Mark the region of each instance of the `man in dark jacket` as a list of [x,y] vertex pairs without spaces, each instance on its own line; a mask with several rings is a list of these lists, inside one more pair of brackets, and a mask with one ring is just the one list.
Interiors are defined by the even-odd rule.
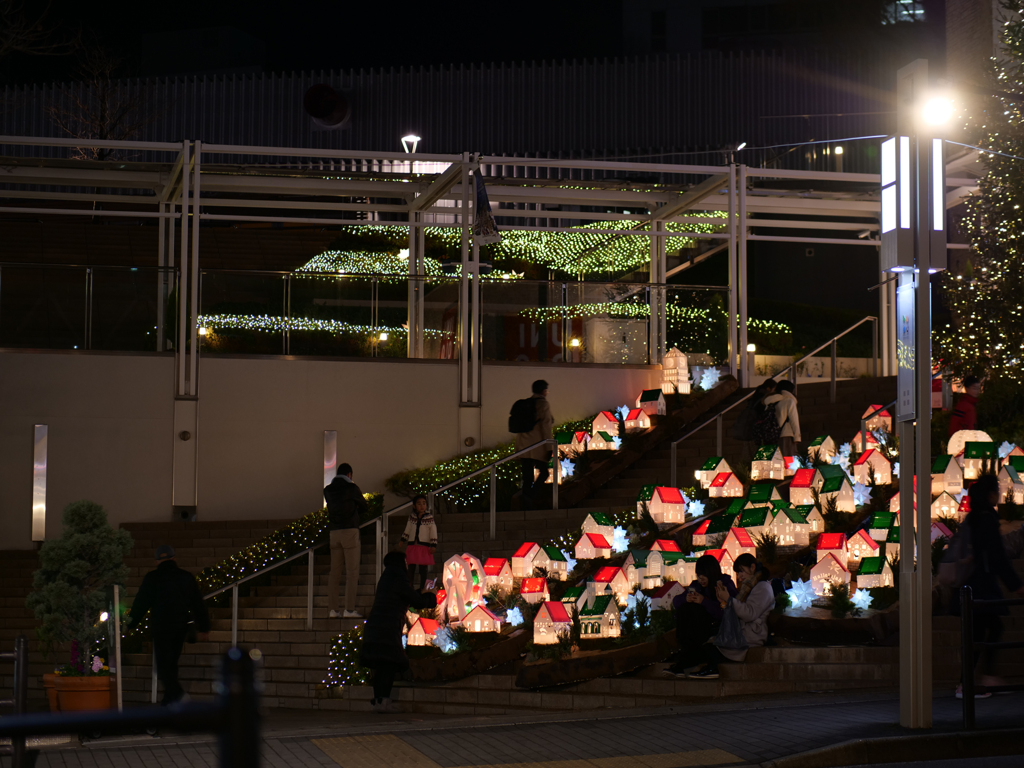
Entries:
[[363,618],[355,609],[360,563],[360,516],[369,509],[359,487],[352,481],[352,467],[347,463],[342,463],[337,468],[336,478],[323,490],[328,511],[330,535],[331,567],[328,584],[329,618],[338,618],[338,595],[343,561],[346,569],[345,602],[344,618]]
[[206,606],[194,576],[177,565],[173,548],[167,544],[156,549],[157,568],[146,574],[131,608],[128,629],[139,624],[147,612],[151,613],[150,627],[157,674],[164,687],[163,705],[169,705],[183,699],[186,694],[178,679],[178,663],[190,624],[194,622],[198,640],[207,640],[210,629],[210,621]]
[[363,642],[360,653],[360,664],[372,670],[374,695],[371,704],[374,711],[380,713],[392,713],[400,711],[391,699],[394,680],[410,666],[403,648],[402,640],[403,630],[409,608],[423,609],[436,607],[437,603],[436,595],[430,592],[415,591],[409,584],[405,556],[403,552],[390,552],[383,559],[384,571],[377,586],[374,602],[363,632]]
[[980,380],[974,376],[966,376],[963,380],[964,391],[957,399],[951,414],[948,431],[950,437],[958,431],[963,430],[975,430],[977,421],[976,406],[981,390]]

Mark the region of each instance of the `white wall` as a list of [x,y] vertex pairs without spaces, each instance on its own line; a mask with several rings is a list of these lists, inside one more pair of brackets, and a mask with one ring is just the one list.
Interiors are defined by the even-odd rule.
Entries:
[[[446,361],[289,359],[281,357],[208,357],[201,360],[198,441],[199,458],[198,513],[202,520],[295,518],[322,504],[323,430],[338,431],[338,460],[353,464],[355,479],[365,491],[382,491],[384,480],[399,470],[425,466],[459,453],[457,365]],[[0,396],[6,407],[0,413],[0,549],[30,547],[33,424],[49,424],[48,506],[47,537],[60,534],[59,513],[68,502],[86,497],[105,505],[112,522],[171,520],[171,458],[173,439],[173,360],[170,356],[7,351],[0,353]],[[533,380],[548,380],[555,421],[581,418],[634,400],[641,389],[659,385],[660,369],[648,366],[576,366],[551,364],[496,363],[484,365],[481,434],[483,448],[508,440],[507,419],[512,402],[529,394]]]

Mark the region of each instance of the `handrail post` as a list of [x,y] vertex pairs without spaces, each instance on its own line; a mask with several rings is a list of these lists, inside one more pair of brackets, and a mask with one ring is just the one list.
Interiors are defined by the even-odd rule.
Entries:
[[717,456],[723,456],[723,413],[719,413],[716,418],[717,438]]
[[971,586],[963,585],[960,590],[961,602],[961,646],[962,664],[961,685],[963,708],[963,726],[965,730],[973,730],[975,725],[974,674],[973,623],[973,596]]
[[308,572],[307,595],[307,629],[312,629],[313,625],[314,593],[314,549],[310,548],[308,552]]
[[155,648],[152,652],[151,667],[151,703],[156,704],[158,697],[158,679],[155,652]]
[[492,465],[490,469],[490,518],[489,523],[490,539],[493,540],[496,538],[496,495],[497,491],[496,482],[496,465]]
[[559,491],[560,463],[558,453],[558,440],[553,438],[552,440],[553,446],[553,462],[552,487],[553,485],[552,495],[553,509],[559,509]]
[[860,432],[861,440],[860,452],[864,452],[867,450],[866,435],[866,419],[862,418],[861,421],[861,428]]
[[872,334],[873,352],[872,356],[873,370],[873,376],[877,379],[879,372],[879,361],[878,357],[879,335],[879,322],[877,318],[872,318],[872,326],[873,330]]
[[833,338],[831,345],[831,369],[830,392],[830,403],[835,404],[836,400],[837,376],[837,339]]
[[238,594],[238,585],[237,583],[232,586],[232,609],[231,632],[231,647],[237,647],[238,615],[238,603],[239,599]]
[[234,646],[222,661],[221,672],[223,691],[221,697],[224,707],[225,724],[219,739],[221,768],[241,768],[260,765],[260,754],[261,748],[259,698],[255,688],[254,663],[250,656]]
[[670,448],[670,487],[678,487],[677,479],[677,441],[672,441]]
[[123,710],[123,687],[121,643],[122,643],[120,619],[120,585],[116,584],[113,587],[113,609],[114,645],[114,668],[116,676],[117,708],[119,712]]
[[[14,714],[24,716],[27,712],[28,682],[28,656],[27,641],[25,635],[19,635],[15,641],[14,688],[13,692],[14,706]],[[22,768],[26,765],[25,756],[26,741],[25,733],[11,736],[12,752],[12,768]]]
[[376,543],[375,550],[375,569],[376,581],[379,581],[382,573],[382,564],[383,554],[382,550],[383,542],[383,515],[375,521],[375,539]]

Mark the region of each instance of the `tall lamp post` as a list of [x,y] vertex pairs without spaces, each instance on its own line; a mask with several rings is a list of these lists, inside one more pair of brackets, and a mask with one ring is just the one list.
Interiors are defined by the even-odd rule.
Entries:
[[882,143],[882,269],[897,275],[896,335],[898,396],[896,414],[902,475],[900,489],[900,723],[907,728],[930,728],[932,724],[932,651],[930,533],[931,401],[931,274],[946,268],[945,195],[943,141],[937,133],[952,114],[947,103],[936,97],[929,84],[927,60],[917,60],[897,72],[897,134]]

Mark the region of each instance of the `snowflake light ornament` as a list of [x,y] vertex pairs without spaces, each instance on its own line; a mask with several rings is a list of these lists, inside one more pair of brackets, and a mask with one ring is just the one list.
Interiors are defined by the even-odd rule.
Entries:
[[688,503],[687,510],[693,517],[698,517],[704,514],[704,502],[697,500]]
[[560,461],[560,470],[562,478],[568,478],[572,476],[574,472],[574,465],[571,459],[565,458]]
[[801,469],[802,465],[799,457],[793,456],[788,466],[788,470],[795,471]]
[[892,472],[894,477],[899,478],[900,474],[900,462],[894,462]]
[[839,447],[838,455],[844,456],[848,459],[852,450],[851,443],[844,443]]
[[786,591],[790,599],[790,608],[795,610],[800,608],[809,607],[816,596],[814,589],[809,581],[794,581],[791,588]]
[[862,610],[866,610],[869,608],[873,598],[866,589],[858,589],[850,598],[853,604],[858,608]]
[[715,387],[719,381],[720,377],[720,371],[716,368],[708,368],[702,374],[700,382],[700,386],[704,391],[709,391]]
[[853,487],[854,501],[855,505],[860,506],[870,503],[871,499],[870,489],[862,483],[856,482]]
[[407,635],[403,634],[402,637],[402,645],[403,649],[407,648],[408,639]]
[[625,420],[631,410],[628,405],[623,405],[616,409],[616,414],[621,418],[619,419]]
[[1006,458],[1016,446],[1012,444],[1005,440],[998,448],[998,454],[999,458]]
[[628,536],[626,530],[620,526],[616,526],[613,530],[612,547],[613,552],[617,553],[621,553],[628,550]]
[[566,567],[567,572],[572,572],[575,568],[577,564],[577,560],[573,557],[572,557],[571,553],[565,550],[560,550],[562,554],[566,561],[567,566]]
[[634,593],[627,596],[626,610],[635,610],[638,602],[649,602],[649,598],[641,591],[638,589]]
[[612,442],[614,450],[618,450],[621,446],[622,441],[620,437],[615,436],[612,438]]
[[506,622],[510,624],[510,626],[520,626],[525,621],[521,610],[518,606],[509,610],[506,615]]
[[440,649],[444,653],[451,653],[455,651],[456,647],[452,633],[449,627],[445,626],[437,629],[434,638],[434,645]]

